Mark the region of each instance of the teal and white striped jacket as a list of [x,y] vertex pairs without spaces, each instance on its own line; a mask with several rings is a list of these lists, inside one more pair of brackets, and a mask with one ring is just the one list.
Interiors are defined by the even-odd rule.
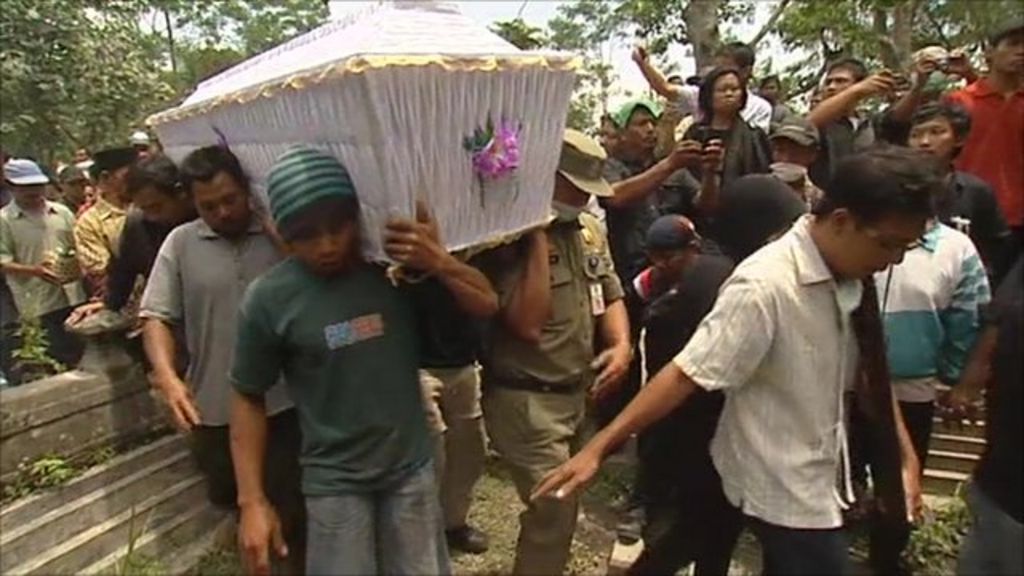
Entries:
[[991,299],[990,289],[984,267],[976,249],[968,236],[943,224],[933,223],[917,247],[908,250],[903,261],[889,271],[878,272],[875,276],[885,326],[890,373],[896,385],[901,380],[936,378],[946,384],[956,384],[979,332],[979,312]]

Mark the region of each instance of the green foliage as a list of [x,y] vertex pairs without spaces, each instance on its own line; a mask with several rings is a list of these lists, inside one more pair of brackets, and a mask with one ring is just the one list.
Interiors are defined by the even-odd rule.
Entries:
[[30,155],[47,162],[59,157],[65,158],[76,148],[124,144],[129,132],[141,126],[147,116],[178,101],[201,80],[325,21],[328,9],[322,0],[121,0],[4,0],[0,16],[0,78],[0,140],[5,150],[21,155]]
[[520,18],[516,19],[496,22],[490,26],[490,30],[494,33],[503,38],[521,50],[534,50],[542,48],[547,44],[548,40],[543,29],[530,25]]
[[65,370],[64,366],[49,355],[49,343],[47,335],[38,317],[34,318],[25,318],[21,320],[14,336],[19,343],[19,347],[12,352],[15,369],[21,373],[21,381],[26,383],[56,374]]
[[86,469],[103,463],[111,459],[116,454],[111,446],[104,446],[72,462],[58,455],[46,455],[33,462],[19,465],[15,478],[3,485],[1,501],[5,503],[46,489],[63,485],[83,473]]
[[169,85],[161,81],[151,62],[154,56],[150,45],[141,40],[137,22],[129,16],[112,11],[97,11],[76,0],[5,0],[0,15],[0,35],[5,39],[0,51],[0,136],[6,149],[23,154],[32,154],[47,162],[60,153],[68,153],[77,146],[97,146],[122,140],[142,117],[170,95]]
[[64,458],[56,455],[46,455],[33,462],[19,466],[19,470],[16,479],[3,485],[3,501],[6,502],[20,498],[44,489],[63,485],[78,474],[75,468],[68,463]]
[[975,64],[980,64],[980,51],[984,39],[999,23],[1020,12],[1020,0],[944,0],[922,1],[900,0],[848,0],[840,2],[822,2],[814,0],[794,0],[779,20],[776,32],[787,50],[810,50],[809,58],[782,72],[796,92],[806,91],[819,78],[826,59],[833,51],[860,58],[873,67],[885,66],[895,69],[906,69],[913,51],[929,45],[941,45],[949,49],[965,48],[974,55]]
[[947,505],[929,512],[923,522],[912,534],[905,555],[914,573],[925,574],[955,574],[955,566],[961,540],[966,532],[970,521],[969,509],[961,498],[955,498]]
[[141,526],[137,528],[136,524],[138,517],[133,504],[129,520],[129,530],[127,547],[125,555],[115,564],[113,576],[162,576],[165,572],[161,564],[151,557],[138,552],[138,542],[149,526],[153,510],[150,510]]

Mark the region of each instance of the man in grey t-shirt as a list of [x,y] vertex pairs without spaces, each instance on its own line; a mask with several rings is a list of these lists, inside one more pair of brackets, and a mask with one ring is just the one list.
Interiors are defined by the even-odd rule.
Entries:
[[[251,206],[249,183],[236,157],[227,149],[214,146],[196,150],[183,160],[180,170],[182,183],[193,199],[200,218],[174,229],[163,242],[150,274],[140,308],[140,316],[145,319],[143,336],[146,354],[152,366],[152,379],[170,410],[175,426],[188,433],[198,466],[207,478],[210,500],[215,505],[232,510],[236,506],[237,494],[230,449],[229,420],[230,385],[228,380],[236,334],[237,312],[247,286],[282,259],[277,247]],[[299,553],[305,549],[300,536],[303,525],[298,459],[300,436],[295,410],[281,382],[267,394],[268,431],[267,462],[274,463],[265,470],[265,483],[268,495],[281,512],[289,547]],[[175,371],[175,340],[172,327],[182,324],[190,363],[183,381]],[[289,558],[294,567],[302,567],[301,553]]]

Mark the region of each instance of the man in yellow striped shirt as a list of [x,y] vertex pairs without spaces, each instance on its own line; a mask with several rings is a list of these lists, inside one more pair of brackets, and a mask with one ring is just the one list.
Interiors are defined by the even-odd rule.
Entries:
[[106,270],[111,257],[117,255],[120,237],[125,222],[129,201],[125,187],[125,177],[130,166],[135,162],[137,153],[130,147],[103,150],[96,153],[90,172],[99,189],[99,195],[94,205],[85,211],[78,219],[74,231],[78,259],[92,296],[102,297],[106,284]]

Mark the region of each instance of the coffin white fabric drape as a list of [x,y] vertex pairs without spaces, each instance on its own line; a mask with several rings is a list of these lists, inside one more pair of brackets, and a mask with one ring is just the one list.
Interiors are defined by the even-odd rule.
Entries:
[[[364,243],[367,258],[386,261],[381,244],[383,225],[391,215],[412,216],[417,198],[426,200],[438,220],[445,245],[454,250],[481,245],[540,224],[547,219],[567,109],[575,78],[568,56],[555,54],[533,59],[449,7],[435,3],[397,3],[372,10],[345,21],[330,23],[208,80],[179,107],[150,119],[169,156],[178,161],[196,147],[217,143],[221,134],[241,161],[261,194],[266,173],[280,154],[295,144],[314,145],[332,153],[350,170],[363,206]],[[520,137],[521,160],[519,172],[505,180],[481,185],[472,168],[471,155],[462,146],[463,139],[490,119],[497,122],[503,119],[522,125]],[[356,70],[346,64],[365,60],[375,54],[377,63]],[[436,60],[404,57],[412,55],[439,56]]]

